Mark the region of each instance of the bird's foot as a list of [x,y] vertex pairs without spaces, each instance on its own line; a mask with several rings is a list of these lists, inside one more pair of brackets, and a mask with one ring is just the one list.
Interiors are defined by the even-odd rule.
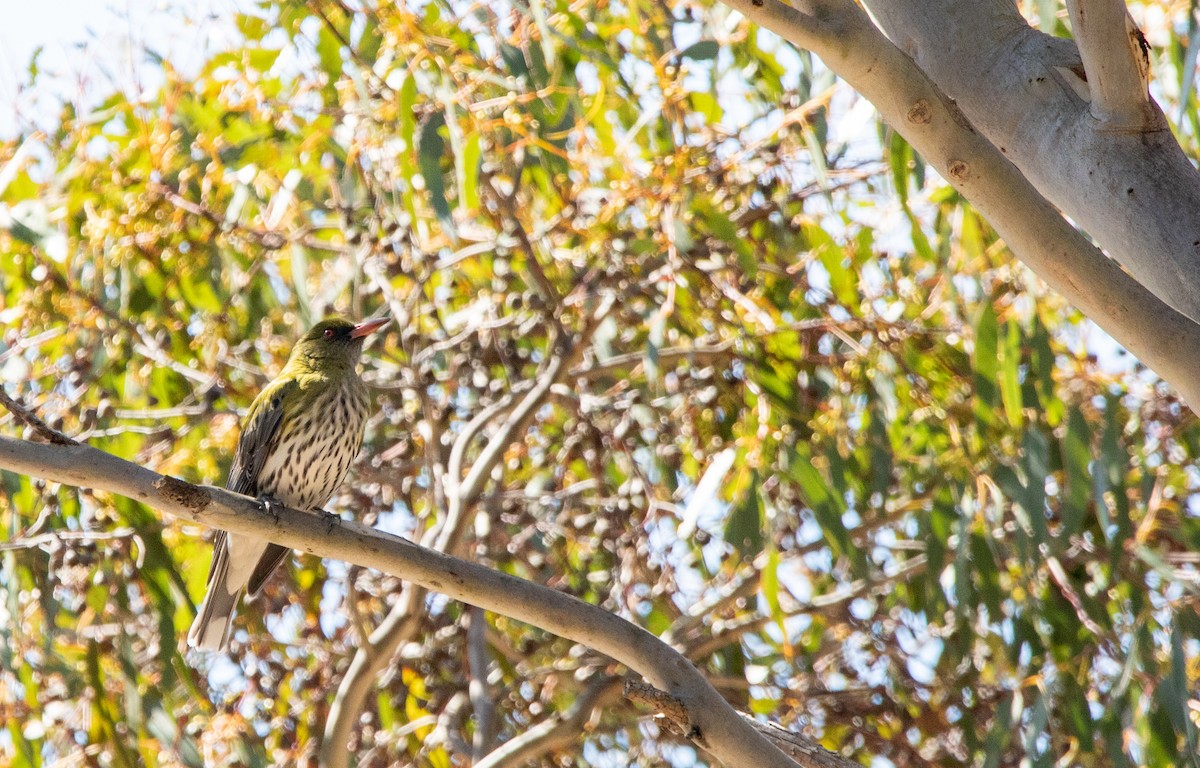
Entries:
[[277,526],[279,523],[279,514],[278,509],[285,506],[278,499],[264,494],[258,497],[257,500],[267,514],[271,516],[273,521]]
[[341,526],[342,520],[340,515],[322,509],[317,511],[324,517],[326,525],[326,534],[331,533],[335,526]]

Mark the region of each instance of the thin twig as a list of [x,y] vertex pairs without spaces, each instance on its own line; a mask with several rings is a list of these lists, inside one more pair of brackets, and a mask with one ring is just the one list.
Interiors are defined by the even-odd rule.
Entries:
[[10,397],[2,386],[0,386],[0,403],[19,421],[32,429],[38,436],[51,443],[62,445],[79,445],[76,441],[63,433],[50,427],[29,409],[24,406],[21,402]]
[[473,606],[468,612],[467,644],[469,675],[468,691],[475,717],[475,731],[471,750],[472,761],[477,763],[490,750],[493,738],[495,706],[488,683],[488,654],[485,611]]
[[19,537],[13,540],[0,543],[0,551],[9,551],[33,549],[65,542],[90,542],[129,538],[135,536],[136,532],[133,528],[124,527],[106,531],[56,531],[29,537]]

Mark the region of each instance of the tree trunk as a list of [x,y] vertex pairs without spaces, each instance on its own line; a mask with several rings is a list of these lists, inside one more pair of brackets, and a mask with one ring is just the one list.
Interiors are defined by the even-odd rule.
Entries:
[[[1194,409],[1200,402],[1200,363],[1179,351],[1200,348],[1200,300],[1200,217],[1200,179],[1167,128],[1164,116],[1147,96],[1141,35],[1127,26],[1121,0],[1074,2],[1071,14],[1086,19],[1084,47],[1096,73],[1088,80],[1076,45],[1033,31],[1010,2],[999,0],[865,0],[883,28],[882,32],[854,0],[725,0],[728,5],[795,44],[809,49],[878,108],[880,115],[983,214],[1020,259],[1149,367],[1171,383]],[[1119,262],[1107,257],[1061,213],[1065,212]]]

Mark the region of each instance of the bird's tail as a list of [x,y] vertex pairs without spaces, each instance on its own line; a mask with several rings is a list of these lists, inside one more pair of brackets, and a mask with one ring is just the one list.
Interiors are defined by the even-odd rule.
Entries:
[[187,641],[189,646],[211,651],[222,651],[228,647],[234,614],[242,591],[241,587],[235,587],[230,582],[228,571],[228,548],[221,542],[214,549],[214,558],[208,581],[207,594],[198,610],[198,614],[189,631]]

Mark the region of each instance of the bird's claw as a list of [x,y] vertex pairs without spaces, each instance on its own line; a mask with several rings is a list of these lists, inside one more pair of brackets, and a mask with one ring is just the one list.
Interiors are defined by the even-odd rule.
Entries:
[[284,506],[276,499],[266,495],[261,495],[257,500],[264,510],[272,519],[275,524],[279,525],[279,517],[278,508]]
[[341,515],[321,509],[320,511],[323,516],[326,523],[326,534],[331,533],[335,527],[340,525],[342,521]]

